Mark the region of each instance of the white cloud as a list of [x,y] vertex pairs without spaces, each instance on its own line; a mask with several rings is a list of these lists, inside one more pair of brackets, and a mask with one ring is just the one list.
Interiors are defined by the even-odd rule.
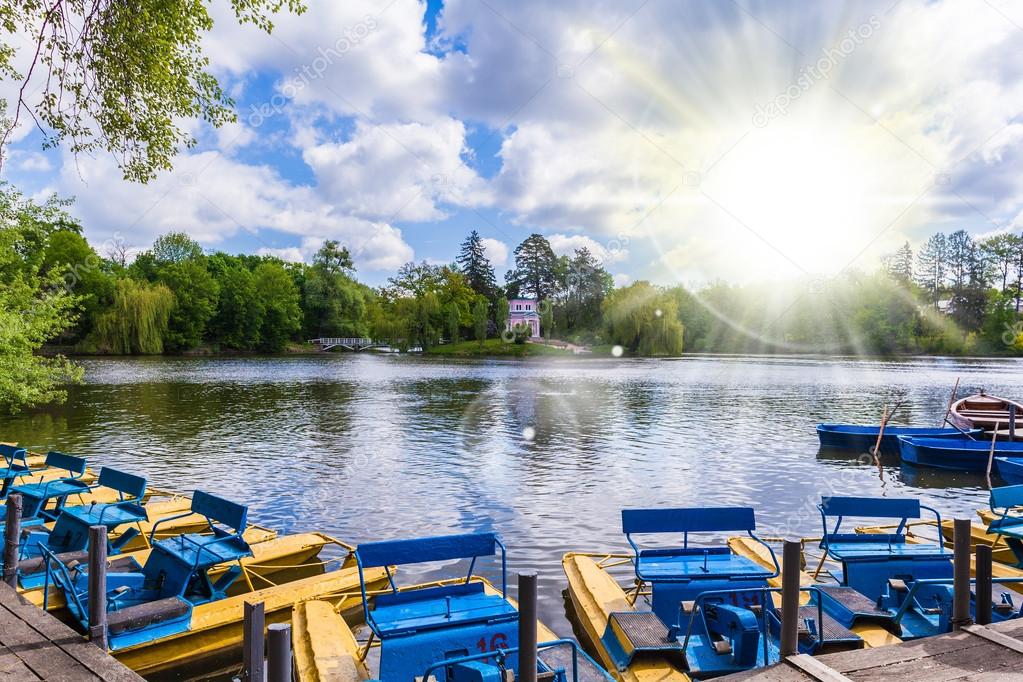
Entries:
[[36,173],[47,172],[53,170],[53,166],[49,159],[41,153],[35,152],[19,152],[10,154],[10,160],[20,171]]
[[503,242],[499,240],[491,238],[482,238],[482,242],[487,257],[494,267],[504,266],[508,263],[509,247]]
[[617,273],[613,275],[613,279],[615,287],[622,287],[628,285],[632,280],[631,276],[625,273]]
[[306,256],[302,249],[298,247],[286,247],[282,248],[262,247],[257,250],[257,255],[266,256],[273,256],[285,261],[299,263],[306,261]]
[[585,235],[578,235],[552,234],[547,237],[555,254],[572,256],[577,249],[586,248],[597,260],[606,265],[624,260],[629,254],[620,242],[613,240],[606,246]]

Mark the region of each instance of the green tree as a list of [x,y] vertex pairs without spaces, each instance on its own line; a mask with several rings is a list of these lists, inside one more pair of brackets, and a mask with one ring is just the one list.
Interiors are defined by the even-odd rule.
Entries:
[[487,301],[480,296],[472,307],[473,321],[473,325],[475,336],[481,347],[486,339],[487,335],[488,319],[488,308]]
[[533,233],[514,249],[515,269],[509,272],[506,277],[512,297],[526,296],[540,300],[551,298],[557,293],[557,279],[558,259],[546,238],[539,234]]
[[948,241],[943,233],[933,234],[918,254],[916,271],[918,284],[928,295],[928,299],[937,311],[941,295],[944,289],[948,272]]
[[1006,292],[1014,281],[1013,276],[1023,248],[1023,237],[1010,233],[996,235],[981,242],[980,248],[994,275],[996,284],[1000,293]]
[[203,262],[198,260],[187,260],[179,262],[173,262],[160,268],[158,276],[158,281],[168,287],[174,294],[175,304],[170,316],[165,344],[169,351],[182,351],[194,348],[202,342],[209,322],[216,313],[219,295],[219,287]]
[[481,237],[476,230],[472,230],[463,242],[457,259],[457,263],[471,288],[479,295],[489,300],[493,300],[497,289],[494,270],[485,252]]
[[[0,74],[21,83],[16,99],[0,102],[13,118],[4,130],[0,145],[5,145],[25,111],[44,134],[46,146],[64,145],[74,154],[107,150],[115,157],[126,179],[146,182],[160,170],[169,169],[181,147],[195,144],[187,120],[198,118],[216,126],[235,120],[232,102],[208,68],[208,60],[203,51],[203,37],[214,25],[207,3],[190,0],[135,0],[129,3],[107,0],[4,0],[0,5],[0,18],[6,33],[11,34],[0,51]],[[229,0],[239,23],[252,23],[269,32],[272,14],[284,8],[300,13],[304,7],[296,0]]]
[[907,284],[913,281],[913,252],[908,240],[895,252],[883,258],[883,266],[890,276],[895,280],[904,284]]
[[369,332],[367,306],[373,296],[368,288],[354,281],[349,274],[354,271],[350,256],[346,248],[340,247],[336,241],[327,241],[316,254],[312,266],[305,272],[304,295],[307,333],[319,337],[363,337]]
[[613,288],[613,278],[585,246],[576,250],[572,258],[567,263],[567,273],[564,283],[564,299],[561,307],[566,331],[589,330],[597,329],[601,323],[601,306],[605,298]]
[[509,303],[508,299],[504,297],[500,297],[495,304],[495,317],[494,319],[498,335],[502,334],[505,330],[510,312]]
[[461,340],[460,336],[461,314],[457,305],[453,304],[448,306],[447,311],[447,330],[449,343],[457,343]]
[[257,298],[264,311],[259,344],[259,349],[266,352],[279,352],[283,350],[290,339],[300,331],[302,322],[301,295],[298,287],[286,269],[279,262],[269,261],[258,265],[253,272]]
[[629,351],[643,355],[680,355],[683,349],[684,329],[679,321],[675,300],[671,295],[643,280],[624,288],[613,291],[606,299],[603,306],[609,337],[613,343],[621,345]]
[[545,342],[549,344],[552,337],[553,329],[555,325],[554,316],[553,305],[550,300],[545,300],[538,304],[540,315],[541,330],[545,339]]
[[235,265],[229,267],[216,278],[219,292],[216,315],[209,322],[209,334],[213,340],[229,348],[244,350],[256,349],[260,342],[265,313],[263,302],[257,291],[256,281],[253,273],[241,265]]
[[42,273],[58,273],[61,277],[65,287],[79,297],[81,314],[76,325],[66,330],[62,336],[66,342],[75,343],[88,335],[101,311],[113,302],[115,280],[107,271],[106,265],[84,238],[74,230],[58,230],[50,236],[43,256]]
[[82,369],[63,357],[47,358],[36,354],[42,345],[75,324],[79,299],[65,283],[60,268],[52,268],[47,274],[42,271],[48,240],[56,231],[74,223],[64,211],[65,203],[53,198],[42,204],[26,199],[8,185],[0,183],[0,409],[13,412],[32,406],[53,402],[62,402],[66,397],[65,383],[81,381]]
[[183,232],[171,232],[157,238],[151,250],[152,258],[158,266],[197,260],[203,258],[203,251],[200,244]]
[[167,334],[171,312],[176,304],[174,294],[164,285],[124,278],[117,281],[112,305],[97,316],[93,331],[86,343],[89,348],[97,351],[122,355],[135,354],[161,354],[164,349],[164,339]]

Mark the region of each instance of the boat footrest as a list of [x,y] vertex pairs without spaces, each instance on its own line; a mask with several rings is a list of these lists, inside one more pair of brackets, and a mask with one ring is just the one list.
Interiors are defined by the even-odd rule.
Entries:
[[662,621],[652,612],[611,612],[602,640],[603,644],[617,664],[620,670],[626,669],[634,657],[645,652],[656,652],[661,655],[678,656],[680,660],[684,659],[684,650],[677,638],[672,635]]
[[189,614],[191,606],[188,602],[178,597],[172,597],[108,612],[107,621],[109,631],[113,636],[127,631],[136,630],[167,621],[173,620]]
[[[887,620],[895,616],[893,612],[882,608],[875,602],[850,587],[830,585],[817,586],[825,605],[825,610],[835,614],[837,623],[846,628],[850,628],[856,619],[863,618],[877,620]],[[833,608],[829,609],[827,605],[830,600]]]
[[[801,644],[812,649],[813,653],[828,652],[863,648],[865,644],[861,637],[853,632],[826,611],[821,614],[816,605],[812,604],[807,604],[799,607],[798,617],[799,627],[799,639]],[[810,620],[816,624],[816,633],[802,625]],[[777,614],[780,621],[782,615],[782,611],[779,607]],[[817,622],[822,614],[823,622]]]

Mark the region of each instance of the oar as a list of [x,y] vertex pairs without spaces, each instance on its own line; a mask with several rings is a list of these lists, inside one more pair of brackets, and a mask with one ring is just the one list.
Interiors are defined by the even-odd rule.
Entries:
[[871,451],[874,457],[876,464],[880,467],[879,451],[888,418],[888,404],[884,403],[882,418],[874,448]]
[[939,424],[940,427],[943,428],[945,423],[949,423],[948,418],[955,400],[960,379],[961,378],[957,377],[947,408],[946,413],[944,417],[943,423]]
[[987,482],[990,490],[992,488],[991,479],[991,473],[997,436],[1000,428],[1000,422],[996,421],[994,431],[993,429],[991,444],[987,466]]

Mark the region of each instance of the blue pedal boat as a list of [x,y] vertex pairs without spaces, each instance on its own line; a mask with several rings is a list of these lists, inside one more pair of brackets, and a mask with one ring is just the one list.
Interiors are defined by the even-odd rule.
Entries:
[[[201,491],[195,491],[189,512],[206,517],[210,534],[186,534],[155,541],[157,526],[175,516],[155,522],[150,535],[152,549],[144,565],[127,555],[117,571],[107,573],[108,643],[112,651],[151,642],[188,630],[193,608],[197,605],[225,599],[227,589],[243,574],[241,559],[253,555],[243,536],[247,517],[247,507]],[[87,566],[77,562],[66,564],[51,550],[41,545],[45,563],[45,589],[51,582],[63,591],[71,615],[85,631],[89,631],[89,603]],[[214,566],[235,562],[214,583],[207,574]]]
[[[586,568],[575,554],[565,559],[583,569],[578,573],[566,563],[570,595],[574,604],[598,606],[585,609],[592,619],[603,614],[603,622],[582,623],[606,660],[614,664],[623,679],[646,661],[657,659],[667,675],[674,668],[700,679],[740,672],[779,661],[780,614],[773,597],[777,591],[767,582],[780,574],[773,550],[756,536],[754,510],[749,507],[628,509],[622,511],[622,528],[631,547],[637,590],[626,602],[634,605],[640,590],[649,585],[648,609],[621,610],[622,599],[606,586],[592,568]],[[799,609],[802,628],[798,646],[802,653],[816,653],[831,645],[841,649],[862,647],[862,640],[829,618],[815,589],[806,587],[811,599]],[[766,548],[774,565],[773,570],[732,552],[726,544],[703,546],[690,544],[690,533],[728,533],[743,532]],[[681,546],[641,547],[636,541],[636,535],[681,537]]]
[[[913,639],[951,631],[953,600],[953,554],[941,544],[907,542],[906,526],[907,522],[922,518],[922,509],[932,513],[940,529],[942,519],[937,511],[911,498],[823,497],[819,506],[824,531],[820,544],[826,556],[840,562],[841,570],[833,573],[844,593],[825,586],[820,587],[828,611],[850,628],[858,620],[880,623],[903,639]],[[890,520],[898,518],[898,524],[893,533],[843,533],[841,527],[843,520],[850,517]],[[1019,611],[995,610],[995,622],[1019,616]],[[834,519],[834,526],[829,529],[829,519]]]
[[[875,446],[881,425],[863,425],[820,423],[816,428],[821,448],[852,450],[859,452],[871,452]],[[907,436],[938,438],[963,438],[962,432],[948,428],[900,426],[886,425],[880,444],[881,454],[899,455],[899,436]],[[969,430],[970,435],[978,435],[983,432],[979,429]]]
[[997,473],[1005,482],[1011,485],[1018,485],[1023,484],[1023,456],[1018,457],[996,457],[994,464]]
[[7,444],[0,444],[0,453],[5,461],[0,471],[2,478],[2,487],[0,487],[0,499],[6,498],[13,483],[19,478],[33,473],[27,462],[27,449]]
[[[910,436],[900,436],[899,441],[902,461],[918,466],[968,472],[983,473],[987,470],[987,465],[992,446],[989,440],[919,438]],[[994,445],[994,457],[1023,456],[1023,442],[996,441]]]
[[[519,612],[507,595],[506,550],[495,533],[484,532],[467,534],[364,543],[357,547],[355,554],[359,571],[365,621],[380,644],[379,673],[376,679],[388,682],[400,680],[435,679],[456,682],[500,682],[507,679],[506,673],[517,672]],[[587,656],[572,639],[539,642],[537,672],[559,682],[568,682],[582,679],[609,682],[613,679]],[[470,561],[466,578],[399,589],[390,568],[403,565],[466,559]],[[495,557],[500,549],[501,584],[499,593],[472,575],[479,558]],[[363,572],[372,568],[385,568],[391,590],[370,598]],[[372,643],[372,637],[363,650],[355,652],[361,662]]]

